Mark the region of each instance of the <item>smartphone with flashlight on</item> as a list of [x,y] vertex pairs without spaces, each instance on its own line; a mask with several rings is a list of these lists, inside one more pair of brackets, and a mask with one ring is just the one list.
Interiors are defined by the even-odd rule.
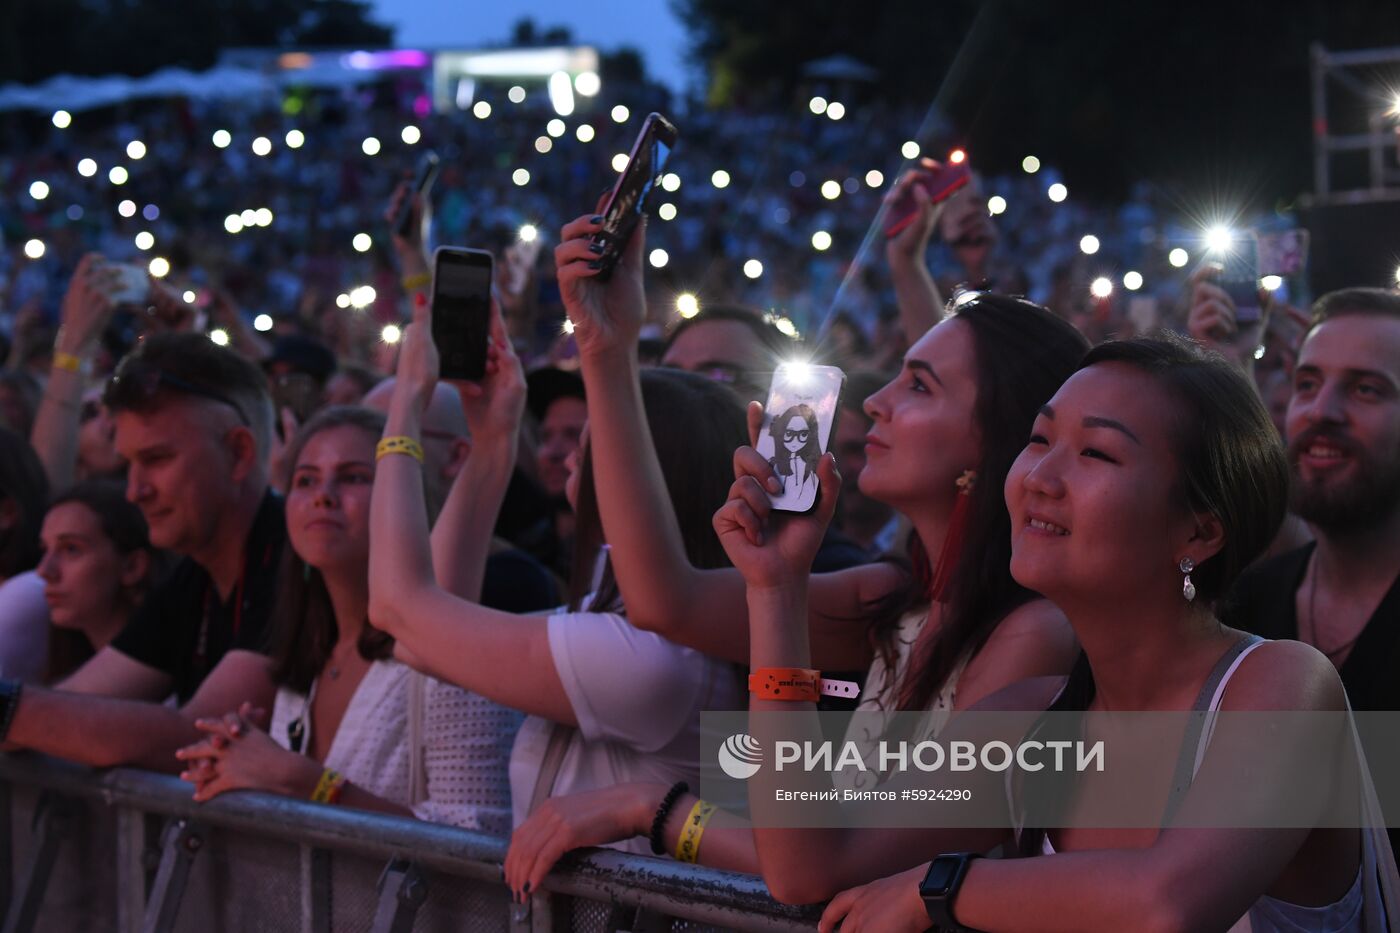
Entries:
[[[966,160],[955,164],[944,164],[924,157],[912,171],[913,181],[928,193],[930,201],[935,204],[947,199],[970,182],[971,174]],[[918,207],[911,191],[906,190],[890,207],[886,215],[884,231],[887,238],[896,236],[910,225],[917,215]]]
[[404,198],[400,204],[393,220],[393,229],[399,237],[408,239],[418,232],[413,230],[413,194],[426,197],[436,178],[440,168],[440,158],[433,150],[423,152],[413,179],[409,196]]
[[677,128],[660,113],[650,113],[646,119],[630,153],[627,164],[618,179],[601,213],[603,218],[600,231],[592,237],[592,243],[602,249],[596,261],[599,265],[598,280],[607,282],[646,209],[647,198],[660,181],[678,136]]
[[756,447],[759,454],[769,461],[783,487],[781,493],[769,495],[775,510],[802,513],[809,512],[816,504],[819,492],[816,471],[819,460],[829,449],[834,437],[840,401],[846,378],[839,367],[793,362],[780,364],[774,374]]
[[491,290],[494,279],[494,261],[491,253],[482,250],[440,246],[434,253],[434,271],[431,303],[433,340],[440,354],[440,378],[478,381],[485,375],[490,319]]
[[1216,283],[1231,297],[1236,309],[1236,323],[1242,325],[1256,323],[1261,320],[1263,311],[1259,293],[1260,281],[1258,237],[1252,230],[1234,240],[1222,259],[1223,269]]

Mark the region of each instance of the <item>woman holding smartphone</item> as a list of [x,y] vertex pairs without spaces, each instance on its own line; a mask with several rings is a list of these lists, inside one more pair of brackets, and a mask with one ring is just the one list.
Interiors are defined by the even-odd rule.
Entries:
[[[960,711],[1021,678],[1067,673],[1078,649],[1063,614],[1009,577],[1010,520],[999,488],[1038,410],[1072,371],[1088,345],[1067,323],[1028,301],[970,292],[954,302],[953,313],[911,346],[898,377],[864,402],[873,422],[861,491],[897,508],[911,521],[919,542],[911,554],[913,569],[891,560],[812,577],[812,611],[805,616],[815,669],[869,670],[862,699],[862,733],[848,736],[873,754],[886,715],[898,710]],[[641,262],[645,228],[639,228],[609,282],[594,282],[589,242],[600,218],[584,216],[565,226],[556,253],[561,290],[580,350],[591,419],[591,443],[599,507],[630,624],[741,665],[749,660],[749,613],[744,578],[733,569],[702,570],[687,560],[646,444],[638,386],[637,337],[645,312]],[[657,842],[673,848],[696,797],[686,793],[666,809],[666,786],[629,784],[573,799],[554,800],[515,835],[506,878],[516,888],[539,880],[564,850],[659,828]],[[879,867],[795,842],[759,853],[749,827],[716,814],[698,852],[703,864],[764,874],[776,896],[790,901],[816,901],[881,874]],[[772,465],[750,448],[744,448],[744,469],[761,478],[762,497],[751,504],[756,517],[768,514],[769,496],[784,488]],[[755,444],[764,414],[761,404],[749,407],[749,442]],[[912,854],[890,850],[885,865],[913,865]],[[824,483],[819,501],[835,507]]]
[[[1284,516],[1289,476],[1277,434],[1246,378],[1223,360],[1175,339],[1140,339],[1099,346],[1041,412],[1004,486],[1013,521],[1012,574],[1065,608],[1085,653],[1069,678],[1043,678],[1014,686],[985,702],[989,709],[1125,712],[1304,711],[1344,713],[1348,705],[1336,670],[1324,655],[1299,642],[1267,642],[1219,624],[1210,606],[1269,542]],[[1022,858],[940,857],[941,880],[930,893],[922,866],[835,897],[822,919],[822,930],[863,931],[924,930],[937,915],[938,925],[993,931],[1122,930],[1382,931],[1399,919],[1393,858],[1383,829],[1358,829],[1323,814],[1359,814],[1349,725],[1334,752],[1291,738],[1247,761],[1252,780],[1241,788],[1240,729],[1221,724],[1166,756],[1159,774],[1142,774],[1134,789],[1153,813],[1175,813],[1181,818],[1163,829],[1092,828],[1092,823],[1002,834],[1001,843]],[[728,551],[749,582],[754,665],[805,663],[802,611],[807,588],[800,562],[820,538],[822,518],[794,517],[762,526],[769,538],[756,546],[744,507],[759,477],[747,472],[715,522]],[[1317,822],[1252,824],[1295,828],[1192,828],[1221,825],[1201,818],[1224,799],[1242,802],[1239,812],[1302,815]],[[1093,775],[1069,773],[1062,814],[1082,814],[1109,786]],[[948,852],[935,830],[846,834],[861,852],[869,839]],[[1305,765],[1332,768],[1322,799],[1296,800],[1289,782]],[[1009,800],[1013,825],[1023,826],[1024,804]],[[1185,761],[1183,789],[1168,778]]]

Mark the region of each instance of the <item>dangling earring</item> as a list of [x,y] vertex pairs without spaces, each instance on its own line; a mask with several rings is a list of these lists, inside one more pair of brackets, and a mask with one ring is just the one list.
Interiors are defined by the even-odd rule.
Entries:
[[958,489],[957,498],[934,571],[929,589],[931,598],[934,602],[943,602],[962,554],[970,505],[970,496],[976,484],[977,474],[972,470],[964,470],[956,482]]
[[1195,569],[1194,561],[1189,557],[1184,557],[1179,563],[1179,569],[1184,575],[1184,579],[1182,589],[1182,594],[1188,603],[1194,600],[1197,590],[1190,577],[1190,573]]

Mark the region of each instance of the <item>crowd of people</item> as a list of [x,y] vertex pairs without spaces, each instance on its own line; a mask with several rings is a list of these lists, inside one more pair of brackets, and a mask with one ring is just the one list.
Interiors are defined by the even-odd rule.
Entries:
[[[180,774],[198,801],[249,789],[447,823],[511,838],[503,878],[524,904],[567,851],[600,844],[760,875],[781,902],[827,902],[822,929],[1383,931],[1400,924],[1399,882],[1390,837],[1363,822],[1288,829],[778,828],[738,817],[699,799],[700,713],[718,710],[817,714],[816,692],[786,699],[756,691],[747,674],[789,670],[853,679],[865,714],[934,711],[1346,711],[1400,709],[1400,294],[1366,283],[1321,297],[1309,313],[1261,290],[1258,320],[1243,317],[1218,279],[1220,269],[1199,263],[1182,289],[1178,328],[1147,335],[1054,269],[1076,263],[1072,233],[1045,205],[1009,210],[998,233],[983,188],[940,205],[916,194],[915,221],[868,256],[837,304],[845,328],[816,329],[879,203],[869,188],[830,207],[793,178],[783,194],[732,198],[700,179],[725,164],[738,187],[773,163],[846,159],[868,142],[892,148],[903,135],[892,122],[871,140],[856,121],[792,122],[745,114],[698,117],[683,191],[699,187],[670,229],[653,215],[598,281],[596,190],[612,177],[599,138],[513,188],[445,119],[435,138],[448,164],[431,200],[348,150],[365,119],[388,137],[386,115],[326,118],[304,147],[266,159],[194,144],[208,121],[148,113],[148,163],[111,196],[158,204],[155,234],[173,258],[138,301],[118,301],[120,270],[71,230],[53,235],[44,263],[12,267],[10,370],[0,379],[0,742],[98,767],[129,765]],[[492,246],[500,252],[485,375],[476,382],[440,381],[429,259],[420,230],[384,222],[406,210],[442,242]],[[775,365],[806,358],[847,370],[841,417],[821,456],[794,466],[756,452]],[[1166,810],[1189,807],[1230,779],[1208,738],[1183,749],[1184,783],[1148,783]],[[183,219],[268,205],[278,221],[268,237],[186,228]],[[775,512],[787,469],[815,476],[818,504],[808,513]],[[686,275],[703,276],[707,298],[698,312],[659,330]],[[368,312],[335,307],[350,274],[376,287]],[[48,277],[74,262],[51,330],[44,325]],[[758,287],[737,266],[785,239]],[[399,341],[380,342],[365,324],[412,313]],[[349,239],[382,211],[374,236],[389,245],[356,255]],[[806,223],[822,223],[841,247],[812,252]],[[96,245],[120,256],[110,218],[94,222]],[[536,224],[553,251],[518,240],[520,223]],[[1285,796],[1288,760],[1257,794]],[[753,799],[772,798],[774,774],[750,782]],[[78,153],[61,146],[27,158],[59,162]],[[252,313],[277,308],[272,329],[252,327]],[[666,239],[670,262],[649,262],[657,240]],[[947,240],[944,260],[929,262],[930,243]],[[1070,800],[1097,792],[1082,775]]]

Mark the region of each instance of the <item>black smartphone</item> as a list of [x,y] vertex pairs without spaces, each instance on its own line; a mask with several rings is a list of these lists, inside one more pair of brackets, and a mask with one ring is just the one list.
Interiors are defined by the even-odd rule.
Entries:
[[481,250],[440,246],[434,253],[434,270],[432,294],[432,335],[440,357],[440,376],[444,379],[480,380],[484,376],[490,323],[490,301],[493,278],[493,258],[491,253]]
[[1262,317],[1262,307],[1259,295],[1259,253],[1257,236],[1252,230],[1230,246],[1222,262],[1223,267],[1218,283],[1230,296],[1236,307],[1236,324],[1251,324],[1259,322]]
[[400,237],[408,239],[416,232],[412,230],[413,214],[413,193],[426,197],[436,178],[440,167],[440,158],[433,150],[426,150],[420,159],[412,184],[410,196],[405,198],[399,207],[394,219],[393,228]]
[[596,261],[600,263],[600,270],[596,278],[601,281],[607,281],[646,209],[647,198],[659,182],[678,136],[677,128],[661,114],[651,112],[646,119],[630,153],[627,165],[619,177],[602,212],[603,219],[600,231],[591,240],[604,248]]

